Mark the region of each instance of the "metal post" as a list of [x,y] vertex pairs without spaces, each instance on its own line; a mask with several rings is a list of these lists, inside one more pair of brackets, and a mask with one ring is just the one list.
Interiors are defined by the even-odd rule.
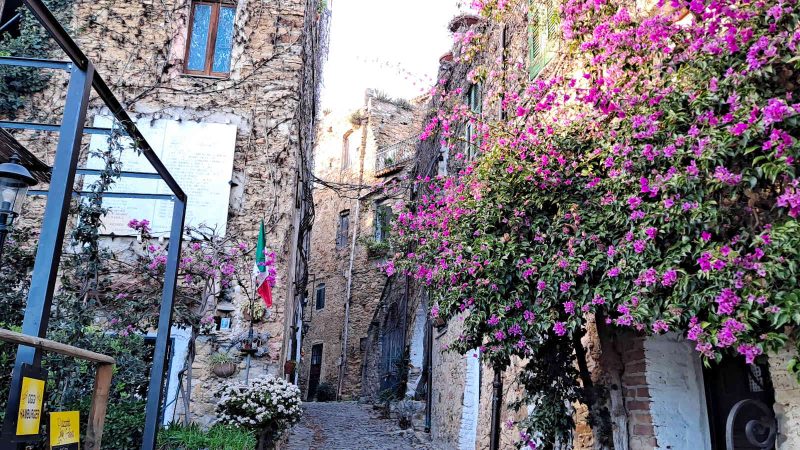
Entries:
[[[0,268],[2,268],[2,260],[4,252],[4,248],[9,230],[5,224],[0,224]],[[2,215],[0,215],[0,220],[2,220]]]
[[491,425],[490,438],[490,450],[499,450],[500,438],[500,417],[502,401],[502,392],[503,384],[501,371],[496,367],[494,367],[494,375],[492,399]]
[[[64,113],[51,176],[50,191],[45,210],[27,302],[22,329],[22,333],[30,336],[45,337],[47,329],[62,248],[77,164],[94,70],[90,63],[84,71],[73,65],[67,92]],[[22,364],[40,365],[41,360],[41,350],[25,346],[19,346],[13,372],[6,417],[12,417],[17,414],[22,377]]]
[[156,438],[159,427],[160,409],[169,350],[168,345],[172,320],[174,297],[176,287],[180,253],[181,249],[186,207],[186,202],[176,197],[173,204],[173,208],[167,264],[165,274],[155,347],[155,351],[148,390],[146,406],[145,425],[141,450],[154,450],[156,445]]

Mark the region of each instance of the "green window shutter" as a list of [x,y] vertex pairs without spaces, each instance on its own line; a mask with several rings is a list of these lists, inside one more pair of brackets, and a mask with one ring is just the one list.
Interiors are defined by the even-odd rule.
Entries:
[[529,56],[530,78],[532,79],[536,77],[554,56],[558,45],[559,37],[558,31],[560,24],[560,18],[558,6],[551,2],[546,0],[542,3],[530,3],[529,50]]
[[535,78],[545,65],[544,59],[547,47],[547,13],[544,7],[539,4],[532,4],[530,10],[529,43],[529,56],[530,78]]

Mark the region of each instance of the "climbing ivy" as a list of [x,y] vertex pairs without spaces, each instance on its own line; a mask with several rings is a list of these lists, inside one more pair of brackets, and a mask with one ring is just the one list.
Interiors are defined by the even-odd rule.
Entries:
[[[30,11],[23,5],[17,10],[20,15],[18,26],[19,34],[7,31],[0,35],[0,56],[8,56],[46,58],[53,57],[54,51],[58,48]],[[0,115],[14,116],[20,108],[24,106],[26,97],[44,90],[51,78],[52,74],[45,70],[12,66],[0,66]],[[68,28],[72,18],[72,7],[75,0],[46,0],[45,3],[54,14],[61,24]]]

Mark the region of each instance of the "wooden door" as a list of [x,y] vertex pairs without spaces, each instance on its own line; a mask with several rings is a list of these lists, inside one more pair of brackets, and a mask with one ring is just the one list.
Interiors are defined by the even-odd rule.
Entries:
[[323,344],[317,344],[312,346],[311,358],[309,375],[308,390],[307,401],[310,401],[314,399],[320,379],[323,348]]

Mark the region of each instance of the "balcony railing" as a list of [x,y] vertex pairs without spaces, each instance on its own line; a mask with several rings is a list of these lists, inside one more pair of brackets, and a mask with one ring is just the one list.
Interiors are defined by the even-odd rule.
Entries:
[[419,139],[416,135],[410,138],[383,148],[379,148],[377,152],[375,172],[379,176],[383,174],[388,173],[400,168],[403,164],[414,158],[416,151],[416,147]]

